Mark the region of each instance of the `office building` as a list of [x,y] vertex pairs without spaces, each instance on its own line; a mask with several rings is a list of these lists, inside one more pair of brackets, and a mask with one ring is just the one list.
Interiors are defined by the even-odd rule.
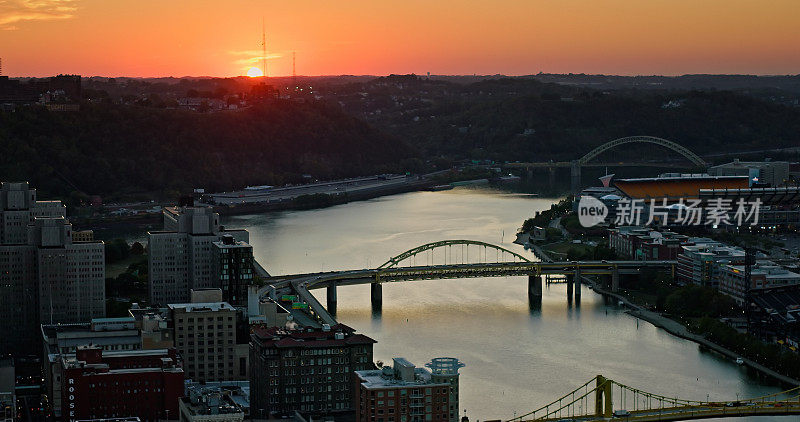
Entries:
[[622,259],[647,260],[674,260],[683,251],[682,246],[689,242],[689,237],[668,231],[657,231],[640,226],[621,226],[617,228],[608,229],[609,245]]
[[39,310],[41,323],[45,324],[82,322],[105,316],[105,248],[102,241],[72,242],[72,225],[63,217],[57,218],[35,218],[34,223],[29,228],[29,244],[36,248],[37,281],[39,288]]
[[188,303],[168,305],[174,330],[174,339],[176,347],[183,359],[187,378],[196,381],[246,380],[248,371],[248,344],[237,344],[237,311],[227,302],[210,302],[208,303]]
[[790,163],[785,161],[775,161],[767,160],[759,162],[747,161],[741,161],[735,158],[732,162],[720,165],[710,167],[707,172],[713,176],[748,176],[750,186],[769,187],[777,187],[784,186],[790,177]]
[[0,336],[0,353],[31,354],[39,350],[39,324],[84,322],[105,315],[105,251],[103,242],[91,240],[84,232],[74,238],[71,224],[65,218],[65,206],[59,201],[37,201],[36,191],[24,183],[0,183],[0,323],[0,327],[6,335]]
[[[404,358],[393,358],[393,367],[386,366],[378,370],[355,371],[358,385],[356,391],[356,422],[453,422],[458,419],[457,390],[458,386],[457,367],[454,368],[455,376],[450,375],[450,369],[434,378],[431,372],[423,368],[418,368]],[[457,403],[450,403],[455,395]]]
[[220,240],[212,243],[213,274],[217,279],[215,284],[221,288],[223,293],[223,299],[235,306],[246,306],[247,302],[248,286],[253,283],[254,274],[253,255],[253,247],[245,242],[236,240],[232,235],[222,235]]
[[356,384],[355,371],[374,369],[372,358],[374,340],[342,324],[330,327],[325,324],[321,329],[289,330],[283,327],[253,328],[250,343],[250,362],[251,414],[263,418],[273,415],[284,415],[299,412],[318,415],[352,410]]
[[244,420],[249,414],[249,383],[245,381],[234,382],[196,383],[187,383],[186,388],[187,395],[181,398],[179,404],[180,420],[187,422],[238,422]]
[[246,242],[250,239],[246,230],[227,230],[219,225],[219,214],[213,212],[210,208],[183,206],[183,207],[163,207],[164,231],[152,231],[148,233],[148,242],[149,298],[151,304],[164,305],[171,303],[187,303],[190,299],[190,289],[218,287],[218,277],[214,274],[213,243],[220,241],[223,235],[230,235],[238,242]]
[[683,284],[691,283],[714,288],[718,288],[721,274],[721,268],[725,265],[743,265],[745,260],[745,252],[742,248],[728,246],[708,239],[690,239],[687,245],[683,245],[681,253],[677,256],[676,277],[677,282]]
[[72,420],[138,416],[144,421],[155,421],[163,419],[175,419],[178,414],[178,399],[183,396],[184,376],[175,350],[149,350],[105,352],[98,347],[88,346],[80,346],[75,355],[64,356],[61,361],[63,377],[61,414],[64,419]]
[[769,290],[783,287],[800,285],[800,274],[795,273],[784,268],[770,261],[760,260],[755,263],[751,268],[750,286],[748,286],[745,279],[745,265],[740,265],[730,264],[722,266],[720,273],[719,291],[730,296],[737,301],[740,305],[744,304],[747,294],[759,294]]
[[17,416],[16,395],[16,379],[14,362],[12,358],[4,358],[0,360],[0,422],[11,422],[15,421]]

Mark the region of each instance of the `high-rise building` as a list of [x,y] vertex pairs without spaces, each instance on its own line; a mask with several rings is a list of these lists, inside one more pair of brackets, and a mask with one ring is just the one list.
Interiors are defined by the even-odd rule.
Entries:
[[151,304],[184,303],[190,301],[190,289],[217,287],[218,277],[214,274],[213,243],[219,241],[223,235],[230,235],[238,242],[247,242],[250,236],[246,230],[225,230],[219,223],[219,215],[209,208],[184,206],[186,207],[167,207],[163,209],[164,231],[153,231],[148,233],[148,246],[149,296]]
[[231,380],[246,380],[248,368],[248,344],[237,344],[236,338],[237,320],[237,311],[227,302],[211,302],[209,303],[194,303],[170,304],[171,317],[174,328],[174,343],[184,361],[184,369],[189,379],[197,382]]
[[150,421],[175,419],[178,415],[178,400],[183,395],[184,383],[184,374],[175,349],[105,352],[97,346],[80,346],[75,355],[64,356],[61,361],[63,378],[61,414],[64,420],[74,420],[108,418],[124,416],[133,416]]
[[29,244],[36,248],[36,264],[38,277],[40,320],[43,324],[66,323],[78,323],[105,316],[105,248],[102,241],[72,242],[72,226],[64,217],[52,218],[37,218],[29,229]]
[[220,240],[212,243],[213,274],[217,278],[216,283],[222,290],[224,300],[236,306],[246,306],[248,298],[248,286],[253,283],[254,274],[253,255],[253,247],[246,242],[236,241],[234,237],[228,234],[221,236]]
[[373,369],[373,345],[376,341],[362,334],[356,334],[354,329],[342,324],[330,327],[324,325],[322,329],[290,330],[281,327],[257,328],[253,330],[250,343],[250,360],[251,416],[260,417],[281,414],[290,414],[295,411],[313,414],[325,414],[352,410],[356,379],[353,371]]
[[65,206],[59,201],[36,201],[36,191],[24,183],[0,183],[0,327],[6,335],[0,336],[0,353],[34,353],[38,351],[39,332],[38,325],[42,323],[65,323],[82,322],[105,315],[105,252],[103,243],[82,237],[83,241],[73,240],[71,224],[65,218]]
[[458,418],[458,361],[435,361],[430,365],[444,371],[435,376],[426,369],[417,367],[404,358],[394,358],[392,367],[385,366],[379,370],[355,371],[358,384],[355,397],[356,409],[356,422],[452,422]]

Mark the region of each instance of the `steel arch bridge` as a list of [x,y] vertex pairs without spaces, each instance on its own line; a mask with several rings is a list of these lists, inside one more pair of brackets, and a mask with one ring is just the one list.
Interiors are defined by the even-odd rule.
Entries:
[[599,375],[554,401],[533,411],[514,418],[506,422],[552,422],[559,421],[582,422],[594,422],[607,421],[613,418],[623,422],[635,422],[674,421],[713,418],[770,415],[800,415],[800,386],[782,392],[749,399],[738,399],[733,401],[689,400],[650,393],[628,386]]
[[519,254],[502,247],[485,242],[469,240],[447,240],[445,241],[432,242],[408,250],[392,258],[377,268],[378,270],[382,270],[396,267],[401,262],[407,259],[418,255],[426,251],[453,246],[481,246],[487,249],[492,249],[503,253],[507,253],[523,262],[531,262],[530,260]]
[[591,160],[606,151],[617,147],[623,145],[631,143],[648,143],[663,146],[680,154],[698,167],[704,167],[708,165],[704,160],[686,148],[674,142],[661,138],[650,136],[630,136],[616,139],[599,146],[586,154],[577,161],[580,166],[586,164]]

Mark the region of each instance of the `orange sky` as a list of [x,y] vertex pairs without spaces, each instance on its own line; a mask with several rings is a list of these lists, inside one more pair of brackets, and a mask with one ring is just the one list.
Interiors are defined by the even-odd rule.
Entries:
[[260,57],[261,17],[266,19],[269,75],[291,75],[292,51],[297,52],[297,73],[302,75],[415,73],[450,74],[528,74],[542,72],[562,73],[651,74],[717,73],[800,74],[800,0],[315,0],[0,0],[0,56],[3,60],[3,74],[14,76],[45,76],[61,73],[110,76],[176,76],[197,75],[226,76],[243,75]]

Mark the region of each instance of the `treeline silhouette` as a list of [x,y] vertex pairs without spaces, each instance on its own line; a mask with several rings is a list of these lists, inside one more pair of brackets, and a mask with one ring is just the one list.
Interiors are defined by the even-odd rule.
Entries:
[[301,181],[304,173],[319,179],[402,171],[413,165],[412,150],[402,141],[323,103],[302,103],[280,100],[272,100],[246,109],[205,114],[188,111],[105,104],[85,103],[77,113],[53,113],[37,107],[22,107],[13,112],[0,113],[0,179],[5,180],[30,180],[34,186],[59,196],[72,191],[101,195],[170,192],[184,192],[195,187],[210,190],[234,189],[253,184],[281,184]]
[[[444,155],[454,159],[462,158],[524,161],[571,160],[610,140],[631,135],[650,135],[672,140],[701,155],[800,146],[800,107],[781,104],[730,91],[664,90],[629,90],[607,91],[544,83],[524,78],[493,79],[462,86],[448,85],[440,81],[405,80],[401,89],[392,90],[384,84],[382,94],[395,97],[414,90],[417,84],[434,100],[415,104],[415,98],[408,94],[411,112],[397,113],[383,113],[371,119],[377,126],[391,130],[428,155]],[[661,147],[632,147],[614,151],[620,160],[630,158],[661,160],[664,153],[672,154]],[[432,96],[434,82],[445,86],[446,94]]]

